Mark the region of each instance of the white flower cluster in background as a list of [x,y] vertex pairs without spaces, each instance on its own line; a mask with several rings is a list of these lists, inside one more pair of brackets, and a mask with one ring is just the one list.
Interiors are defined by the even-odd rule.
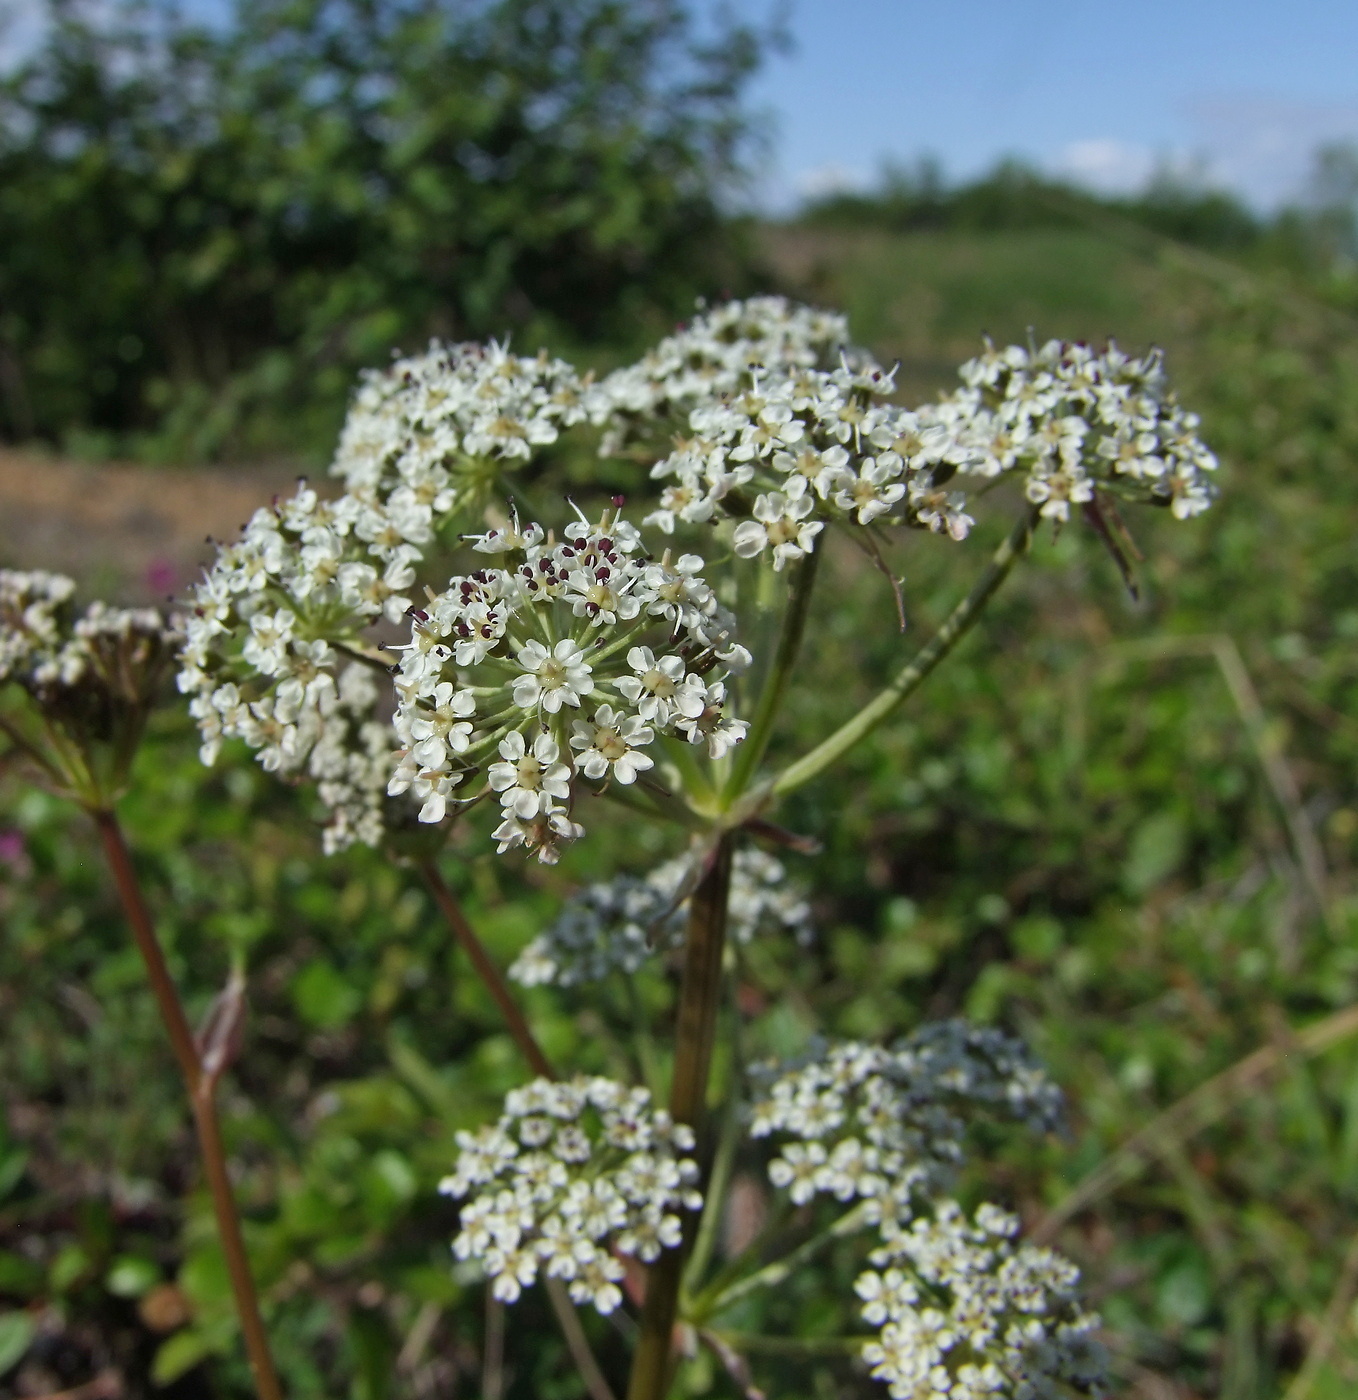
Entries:
[[919,1202],[945,1188],[964,1158],[964,1139],[970,1120],[987,1113],[1045,1132],[1058,1124],[1061,1094],[1021,1043],[996,1030],[951,1020],[926,1025],[892,1049],[856,1042],[838,1044],[774,1078],[752,1113],[751,1135],[781,1139],[769,1169],[770,1180],[800,1206],[823,1194],[844,1203],[863,1202],[865,1224],[877,1225],[888,1242],[912,1216]]
[[388,369],[367,373],[350,407],[331,472],[344,480],[347,494],[384,513],[394,530],[407,542],[427,544],[439,524],[455,511],[484,502],[497,477],[557,440],[562,429],[588,420],[601,421],[610,406],[606,393],[566,362],[546,355],[518,356],[494,343],[432,344],[424,354],[396,360]]
[[76,585],[69,577],[48,572],[0,570],[0,682],[13,679],[39,698],[91,685],[106,697],[137,705],[147,700],[171,641],[164,617],[155,609],[116,609],[97,600],[77,619],[71,605]]
[[[600,982],[614,972],[633,974],[656,953],[681,944],[688,912],[684,890],[693,883],[694,863],[688,856],[664,863],[644,877],[624,876],[590,885],[569,899],[555,922],[525,947],[509,970],[509,976],[523,985],[579,986]],[[728,910],[728,933],[737,943],[748,944],[757,934],[790,933],[801,943],[809,942],[812,935],[811,910],[800,887],[787,882],[783,864],[760,850],[742,850],[734,856]]]
[[39,571],[0,570],[0,681],[12,679],[38,681],[38,672],[47,673],[61,649],[63,630],[68,627],[69,601],[74,593],[75,583],[65,576]]
[[361,636],[375,619],[398,620],[408,607],[420,549],[386,527],[383,512],[348,495],[327,502],[304,482],[292,497],[256,512],[238,542],[220,549],[213,567],[191,593],[178,684],[200,729],[202,762],[214,763],[224,739],[243,738],[266,770],[287,778],[311,778],[330,814],[324,837],[327,852],[341,849],[357,840],[375,845],[382,832],[382,805],[396,737],[380,715],[380,703],[391,691],[370,673],[383,663],[354,659],[367,650]]
[[1127,355],[1111,343],[1102,352],[1080,343],[1051,340],[1034,352],[1015,345],[1001,350],[988,343],[985,352],[960,368],[965,387],[936,407],[935,414],[955,428],[956,442],[948,457],[964,474],[991,478],[1009,472],[1026,474],[1025,494],[1045,518],[1068,521],[1072,508],[1091,503],[1100,489],[1121,499],[1167,505],[1178,520],[1205,511],[1212,499],[1211,475],[1218,460],[1198,436],[1199,417],[1182,409],[1168,385],[1160,350],[1139,358]]
[[889,403],[894,376],[873,364],[855,368],[846,363],[833,370],[801,369],[750,372],[737,391],[696,405],[687,415],[687,432],[677,439],[675,450],[652,467],[652,477],[664,483],[658,509],[645,518],[670,533],[680,524],[706,524],[727,516],[735,502],[747,517],[734,527],[733,546],[741,558],[767,554],[777,571],[811,552],[827,521],[839,520],[868,525],[883,518],[964,539],[972,522],[960,493],[939,488],[937,480],[951,437],[929,418]]
[[[536,524],[520,529],[518,522],[475,539],[475,548],[504,562],[454,579],[418,611],[399,669],[396,727],[403,749],[388,791],[415,793],[423,822],[440,822],[453,803],[495,794],[503,813],[495,835],[501,852],[521,844],[547,862],[557,859],[559,843],[583,834],[572,813],[576,779],[631,785],[655,765],[647,748],[667,734],[719,758],[744,737],[748,725],[725,714],[727,671],[748,665],[750,655],[733,638],[734,620],[701,576],[702,560],[694,555],[649,559],[634,526],[606,512],[596,525],[579,519],[558,542]],[[486,764],[484,785],[474,793],[461,792]]]
[[919,1217],[890,1244],[872,1255],[877,1269],[862,1273],[855,1283],[865,1321],[881,1330],[861,1352],[874,1377],[887,1383],[894,1400],[1038,1400],[1071,1395],[1105,1395],[1108,1356],[1095,1335],[1099,1318],[1081,1309],[1075,1291],[1079,1275],[1074,1265],[1051,1250],[1017,1243],[1018,1218],[992,1205],[983,1203],[970,1221],[952,1201],[940,1201],[930,1217]]
[[848,345],[848,321],[842,314],[822,311],[773,295],[726,302],[695,317],[691,323],[665,338],[635,364],[610,373],[600,386],[612,412],[603,452],[616,451],[628,430],[737,392],[751,370],[810,369],[838,364]]
[[456,1135],[460,1151],[454,1172],[440,1184],[443,1193],[466,1201],[453,1247],[458,1259],[478,1261],[490,1278],[494,1297],[511,1304],[540,1274],[566,1282],[572,1300],[609,1314],[621,1304],[623,1268],[614,1252],[649,1263],[681,1242],[682,1212],[700,1209],[692,1131],[651,1106],[649,1092],[597,1077],[579,1077],[563,1084],[540,1079],[507,1095],[505,1113],[495,1126]]

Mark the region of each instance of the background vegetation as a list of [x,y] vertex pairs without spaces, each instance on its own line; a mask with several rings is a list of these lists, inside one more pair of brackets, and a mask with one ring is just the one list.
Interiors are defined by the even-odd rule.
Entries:
[[[812,1031],[886,1037],[953,1010],[1020,1028],[1071,1093],[1071,1141],[1001,1150],[1003,1188],[1036,1230],[1048,1224],[1087,1270],[1132,1394],[1159,1397],[1341,1397],[1358,1384],[1358,1013],[1358,556],[1358,340],[1342,177],[1330,202],[1265,223],[1217,196],[1102,203],[1005,170],[969,190],[895,186],[759,233],[760,277],[850,311],[858,337],[901,365],[907,395],[932,393],[987,330],[999,340],[1056,334],[1167,345],[1171,370],[1224,459],[1220,505],[1193,526],[1144,529],[1137,601],[1094,541],[1075,529],[1044,543],[963,652],[905,714],[784,814],[826,850],[787,861],[813,887],[822,936],[812,952],[755,946],[742,992],[756,1051],[796,1051]],[[105,148],[8,114],[0,173],[4,337],[33,407],[8,432],[179,446],[196,402],[230,425],[205,447],[323,450],[352,368],[427,330],[590,338],[591,354],[619,354],[638,320],[710,283],[709,247],[739,248],[715,211],[737,104],[726,70],[707,106],[655,96],[650,28],[628,48],[618,27],[678,13],[581,4],[493,5],[464,12],[512,76],[444,84],[408,30],[434,12],[267,6],[224,37],[174,35],[166,50],[236,95],[242,127],[155,125],[147,114],[196,102],[110,60],[130,123]],[[287,792],[243,758],[204,772],[185,719],[167,711],[146,750],[127,817],[178,977],[203,1009],[241,948],[251,964],[252,1023],[225,1112],[281,1362],[296,1397],[477,1394],[483,1292],[448,1268],[449,1208],[435,1193],[458,1127],[485,1119],[522,1070],[495,1013],[413,880],[367,852],[321,861],[303,794]],[[89,831],[10,768],[0,772],[0,1394],[42,1395],[115,1372],[130,1395],[232,1396],[247,1386],[172,1064]],[[548,873],[465,848],[446,863],[495,952],[506,963],[576,882],[659,857],[599,814],[582,846]],[[888,671],[903,649],[882,579],[856,556],[834,556],[843,601],[817,621],[809,664],[838,683],[807,692],[787,740],[819,734]],[[536,128],[519,174],[477,182],[458,152],[466,113],[516,112],[550,52],[586,119]],[[513,1315],[509,1400],[577,1397],[545,1309],[530,1295]],[[529,998],[550,1054],[581,1066],[626,1070],[607,1002],[561,1003]],[[793,1281],[749,1325],[808,1338],[843,1331],[852,1311],[837,1260],[825,1276]],[[376,19],[374,44],[400,81],[309,87],[285,76],[337,52],[350,15]],[[771,1395],[829,1397],[879,1393],[843,1359],[759,1356],[756,1375]],[[938,619],[967,583],[955,550],[919,540],[904,587],[912,632]],[[83,54],[93,109],[107,98],[91,36],[74,27],[8,93],[36,93],[61,54]],[[355,113],[424,115],[436,89],[430,145],[369,135]],[[603,24],[601,43],[507,44],[546,15],[582,23]],[[24,218],[69,262],[64,275],[23,263],[43,242],[10,235]],[[162,251],[104,223],[143,206]],[[225,324],[242,328],[220,362],[200,348]],[[463,254],[441,263],[430,230],[455,228]],[[165,308],[197,328],[179,362]],[[729,1381],[693,1368],[689,1390],[733,1395]],[[309,407],[278,437],[278,407],[295,391]],[[159,152],[140,205],[130,170]],[[444,189],[460,190],[457,221],[439,216]],[[388,171],[389,194],[370,199],[372,171]],[[606,1363],[620,1343],[597,1327]]]

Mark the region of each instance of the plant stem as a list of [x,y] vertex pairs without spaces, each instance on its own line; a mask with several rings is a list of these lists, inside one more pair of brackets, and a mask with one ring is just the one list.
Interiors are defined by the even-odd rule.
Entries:
[[727,1288],[704,1309],[703,1317],[714,1314],[757,1289],[776,1285],[784,1281],[804,1262],[833,1241],[858,1231],[862,1227],[867,1211],[861,1203],[831,1225],[784,1256]]
[[1015,524],[968,595],[956,607],[932,638],[873,700],[813,750],[784,770],[767,789],[768,797],[780,797],[811,780],[835,762],[885,720],[922,683],[965,635],[996,591],[1028,548],[1038,517],[1036,508],[1031,506]]
[[747,736],[736,752],[733,769],[726,788],[727,797],[740,794],[761,760],[771,739],[777,713],[800,651],[821,551],[817,550],[805,556],[797,566],[783,618],[776,649]]
[[443,879],[433,858],[419,860],[419,870],[431,894],[454,934],[457,941],[470,958],[477,972],[501,1011],[512,1037],[535,1074],[554,1081],[558,1076],[539,1045],[506,982],[468,921],[457,900]]
[[547,1293],[573,1360],[592,1400],[615,1400],[613,1393],[590,1347],[577,1313],[564,1284],[560,1279],[548,1278],[544,1280]]
[[[722,971],[733,848],[733,835],[725,831],[718,840],[708,866],[691,899],[682,981],[675,1030],[675,1062],[669,1109],[674,1119],[701,1134],[721,991]],[[648,1271],[646,1296],[627,1400],[664,1400],[669,1385],[673,1333],[678,1304],[685,1248],[666,1250]]]
[[684,1276],[686,1293],[700,1282],[714,1251],[721,1222],[723,1201],[730,1178],[739,1141],[740,1118],[738,1093],[732,1089],[707,1186],[699,1228]]
[[92,812],[133,935],[147,968],[149,980],[189,1095],[196,1132],[246,1349],[260,1400],[282,1400],[282,1389],[274,1364],[260,1313],[258,1299],[243,1240],[216,1110],[215,1093],[223,1065],[211,1073],[205,1072],[194,1037],[158,941],[119,822],[111,809]]

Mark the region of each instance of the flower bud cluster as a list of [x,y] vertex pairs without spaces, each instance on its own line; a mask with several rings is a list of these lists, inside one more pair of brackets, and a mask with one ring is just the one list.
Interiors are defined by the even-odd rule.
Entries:
[[1044,1132],[1059,1122],[1061,1095],[1021,1043],[996,1030],[951,1020],[925,1026],[890,1050],[854,1041],[832,1046],[804,1064],[776,1076],[754,1109],[751,1135],[783,1138],[769,1168],[770,1181],[801,1205],[820,1195],[865,1203],[865,1223],[878,1225],[887,1239],[912,1216],[918,1202],[945,1187],[961,1163],[968,1120],[986,1112]]
[[455,512],[484,501],[497,476],[557,440],[562,429],[588,420],[601,421],[610,407],[607,395],[565,361],[542,355],[518,357],[496,343],[441,345],[436,342],[423,354],[397,360],[387,369],[366,374],[351,405],[331,472],[344,480],[347,493],[383,513],[404,541],[427,544],[439,524]]
[[917,1218],[871,1261],[879,1268],[862,1273],[855,1283],[865,1321],[881,1330],[861,1355],[896,1400],[1044,1400],[1048,1397],[1106,1394],[1107,1356],[1095,1334],[1099,1318],[1081,1309],[1075,1291],[1079,1275],[1074,1265],[1049,1249],[1017,1243],[1018,1219],[993,1205],[983,1203],[970,1221],[953,1201],[939,1201],[930,1217]]
[[[687,918],[687,891],[695,881],[693,860],[683,857],[661,865],[642,878],[624,876],[591,885],[570,898],[554,923],[525,947],[509,970],[509,976],[523,985],[579,986],[597,983],[617,971],[631,976],[659,951],[681,945]],[[742,850],[734,856],[728,910],[728,933],[738,943],[747,944],[759,933],[792,933],[799,942],[809,942],[812,932],[810,907],[799,887],[787,884],[785,868],[775,858],[757,850]]]
[[237,543],[222,547],[212,568],[191,594],[178,681],[200,730],[202,762],[213,764],[225,739],[243,738],[265,769],[288,778],[311,777],[330,815],[324,838],[327,851],[381,839],[381,811],[395,737],[378,716],[382,692],[369,673],[375,663],[354,659],[366,651],[361,634],[377,619],[398,620],[408,607],[420,549],[386,526],[383,512],[348,495],[327,502],[304,482],[292,497],[256,512]]
[[[576,781],[633,783],[656,762],[646,751],[660,735],[671,735],[718,758],[744,737],[747,724],[726,715],[725,673],[748,664],[749,654],[733,640],[733,619],[701,576],[702,560],[694,555],[649,559],[633,526],[606,513],[596,525],[579,519],[558,543],[537,525],[507,527],[476,538],[474,548],[504,562],[454,579],[413,616],[412,636],[399,667],[396,726],[403,748],[388,789],[393,795],[410,790],[421,802],[420,820],[440,822],[455,800],[471,801],[492,792],[500,802],[503,820],[494,833],[501,852],[521,844],[551,863],[561,843],[583,833],[571,815]],[[487,761],[486,783],[477,793],[460,794]]]
[[743,558],[767,553],[776,571],[810,553],[827,521],[844,520],[867,526],[882,517],[963,539],[971,526],[962,495],[939,487],[955,470],[944,463],[948,436],[924,414],[912,413],[887,401],[894,388],[892,375],[873,365],[855,368],[846,362],[833,370],[751,371],[736,391],[697,404],[687,415],[688,433],[677,439],[675,450],[652,467],[652,478],[665,482],[658,509],[645,519],[670,533],[679,523],[702,524],[730,515],[745,514],[732,535],[735,552]]
[[573,1301],[607,1314],[620,1306],[623,1269],[616,1252],[652,1263],[664,1249],[679,1246],[683,1212],[701,1207],[692,1131],[650,1105],[650,1093],[603,1078],[582,1076],[562,1084],[541,1078],[507,1095],[505,1112],[495,1126],[456,1135],[460,1151],[454,1172],[440,1184],[442,1193],[466,1199],[453,1249],[458,1259],[479,1261],[492,1281],[493,1296],[510,1304],[541,1274],[565,1281]]
[[0,570],[0,682],[13,679],[41,701],[78,689],[97,690],[105,697],[131,705],[147,704],[162,673],[171,640],[164,618],[156,609],[118,609],[97,600],[77,619],[70,604],[76,587],[70,578],[49,572]]
[[600,383],[613,411],[603,452],[616,450],[628,429],[737,392],[751,370],[808,369],[837,363],[848,344],[848,320],[841,314],[822,311],[792,302],[780,295],[729,301],[699,314],[690,324],[662,340],[637,363],[614,371]]
[[999,350],[988,342],[984,353],[961,367],[964,387],[934,411],[955,429],[957,439],[948,457],[962,473],[987,478],[1014,471],[1026,475],[1025,493],[1045,518],[1069,520],[1071,507],[1091,503],[1100,489],[1120,499],[1168,506],[1177,520],[1191,517],[1207,509],[1213,496],[1209,478],[1218,461],[1198,436],[1199,417],[1182,409],[1168,387],[1160,350],[1137,359],[1110,344],[1101,352],[1083,344],[1052,340],[1034,352],[1015,345]]

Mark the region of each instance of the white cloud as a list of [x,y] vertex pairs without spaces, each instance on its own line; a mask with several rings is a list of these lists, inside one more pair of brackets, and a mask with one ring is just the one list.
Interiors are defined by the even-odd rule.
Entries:
[[1157,159],[1148,147],[1109,138],[1088,138],[1071,142],[1062,151],[1057,162],[1057,171],[1075,182],[1103,193],[1118,194],[1134,192],[1144,187],[1157,169]]
[[1358,104],[1311,103],[1257,95],[1236,95],[1200,99],[1190,104],[1189,113],[1200,134],[1210,181],[1237,190],[1256,203],[1268,207],[1297,197],[1304,191],[1317,149],[1326,144],[1358,140]]
[[794,179],[794,185],[798,195],[805,200],[814,200],[840,194],[861,191],[871,187],[874,182],[870,174],[864,170],[834,163],[830,163],[801,171]]

